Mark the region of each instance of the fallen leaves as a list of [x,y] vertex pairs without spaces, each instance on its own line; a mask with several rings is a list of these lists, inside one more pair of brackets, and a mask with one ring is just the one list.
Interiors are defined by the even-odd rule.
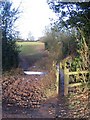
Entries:
[[69,111],[69,116],[72,117],[77,118],[79,117],[84,118],[82,117],[86,118],[89,117],[89,110],[88,106],[89,100],[88,99],[89,97],[88,92],[90,91],[85,91],[87,92],[77,93],[76,94],[74,93],[75,94],[71,93],[74,95],[69,96],[68,101],[69,107],[68,105]]
[[[17,80],[14,76],[9,77],[11,76],[7,77],[6,79],[6,76],[3,80],[3,100],[7,100],[9,104],[11,103],[22,106],[23,107],[33,107],[31,108],[39,107],[41,103],[41,100],[42,102],[45,98],[45,97],[42,92],[40,88],[40,85],[39,87],[36,80],[35,82],[35,77],[30,76],[32,77],[30,77],[18,76]],[[27,80],[28,78],[28,82]]]

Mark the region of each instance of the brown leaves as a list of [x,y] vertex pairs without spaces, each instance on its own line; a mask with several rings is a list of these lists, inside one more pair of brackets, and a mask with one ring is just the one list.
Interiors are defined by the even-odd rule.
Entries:
[[4,101],[6,99],[8,99],[9,105],[11,101],[14,103],[23,107],[31,107],[35,108],[33,107],[38,107],[40,106],[40,102],[43,101],[43,96],[44,96],[40,88],[40,86],[38,86],[39,84],[38,85],[36,80],[35,82],[35,77],[29,76],[30,77],[20,76],[16,80],[14,76],[10,76],[9,78],[7,77],[6,79],[6,76],[3,80],[3,97]]
[[89,114],[88,103],[89,103],[88,99],[89,95],[88,97],[88,91],[84,93],[75,94],[72,96],[70,96],[68,100],[69,100],[69,104],[68,102],[69,106],[69,116],[72,117],[77,117],[75,118],[80,117],[87,117]]

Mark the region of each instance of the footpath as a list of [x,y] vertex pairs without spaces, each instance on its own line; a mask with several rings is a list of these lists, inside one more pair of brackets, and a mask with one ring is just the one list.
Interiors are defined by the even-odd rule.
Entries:
[[5,107],[5,105],[2,107],[4,108],[3,113],[3,118],[55,118],[59,117],[64,118],[62,117],[66,118],[68,116],[66,108],[64,104],[66,102],[63,100],[58,100],[58,97],[53,97],[55,98],[52,98],[48,100],[41,104],[40,108],[33,108],[35,109],[27,108],[20,108],[11,106]]

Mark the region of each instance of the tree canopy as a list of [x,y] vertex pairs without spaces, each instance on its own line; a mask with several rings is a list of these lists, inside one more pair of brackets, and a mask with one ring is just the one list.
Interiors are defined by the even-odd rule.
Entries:
[[45,42],[45,46],[46,50],[50,51],[49,52],[50,58],[53,58],[51,59],[57,62],[57,63],[61,61],[59,60],[61,60],[70,55],[74,56],[72,55],[76,54],[76,50],[77,46],[76,44],[77,44],[75,40],[74,32],[72,30],[71,34],[70,31],[63,29],[66,31],[58,31],[58,30],[57,26],[54,25],[52,29],[52,25],[50,29],[45,29],[45,33],[46,32],[44,37],[43,40]]
[[73,27],[75,27],[77,29],[78,27],[84,31],[85,37],[86,37],[90,38],[90,2],[61,2],[56,0],[52,1],[54,0],[48,0],[49,7],[58,15],[58,20],[57,22],[59,29],[63,29],[61,28],[66,27],[69,29]]
[[[55,0],[48,0],[49,7],[57,14],[58,18],[58,20],[56,22],[55,21],[53,26],[57,26],[58,27],[58,31],[62,31],[62,30],[64,31],[66,27],[71,33],[74,28],[74,31],[75,39],[77,46],[77,48],[76,49],[78,61],[81,61],[81,63],[83,67],[83,69],[89,68],[90,48],[90,15],[89,17],[90,13],[90,2],[62,2],[58,0],[59,1]],[[70,42],[70,47],[72,47],[73,39],[72,40],[71,44]],[[76,46],[73,46],[72,50],[76,47]],[[80,62],[76,63],[79,64],[79,63]],[[80,69],[82,69],[81,67]]]
[[13,67],[17,67],[18,65],[18,48],[15,43],[16,38],[15,40],[17,34],[15,30],[14,29],[14,24],[17,19],[18,19],[19,15],[19,9],[12,8],[12,2],[11,2],[8,0],[6,1],[2,1],[0,2],[1,14],[1,21],[0,25],[2,32],[2,69],[5,70],[11,69]]

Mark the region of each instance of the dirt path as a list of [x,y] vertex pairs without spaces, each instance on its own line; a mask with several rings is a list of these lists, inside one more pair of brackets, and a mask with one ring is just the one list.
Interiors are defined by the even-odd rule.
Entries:
[[48,100],[41,104],[40,108],[33,109],[29,108],[20,108],[13,106],[15,107],[10,107],[10,106],[5,108],[4,112],[3,113],[3,118],[54,118],[59,117],[63,118],[61,117],[65,117],[67,116],[67,112],[65,107],[64,104],[64,100],[62,104],[61,99],[60,101],[56,95],[56,97],[48,99]]
[[19,58],[19,63],[20,61],[19,65],[22,69],[27,70],[32,66],[34,66],[35,63],[39,61],[41,61],[41,59],[47,57],[48,55],[48,53],[44,51],[42,51],[38,53],[33,55],[25,56],[20,55]]
[[28,70],[29,66],[30,68],[28,61],[25,57],[20,56],[20,59],[19,57],[20,61],[19,66],[24,70]]

